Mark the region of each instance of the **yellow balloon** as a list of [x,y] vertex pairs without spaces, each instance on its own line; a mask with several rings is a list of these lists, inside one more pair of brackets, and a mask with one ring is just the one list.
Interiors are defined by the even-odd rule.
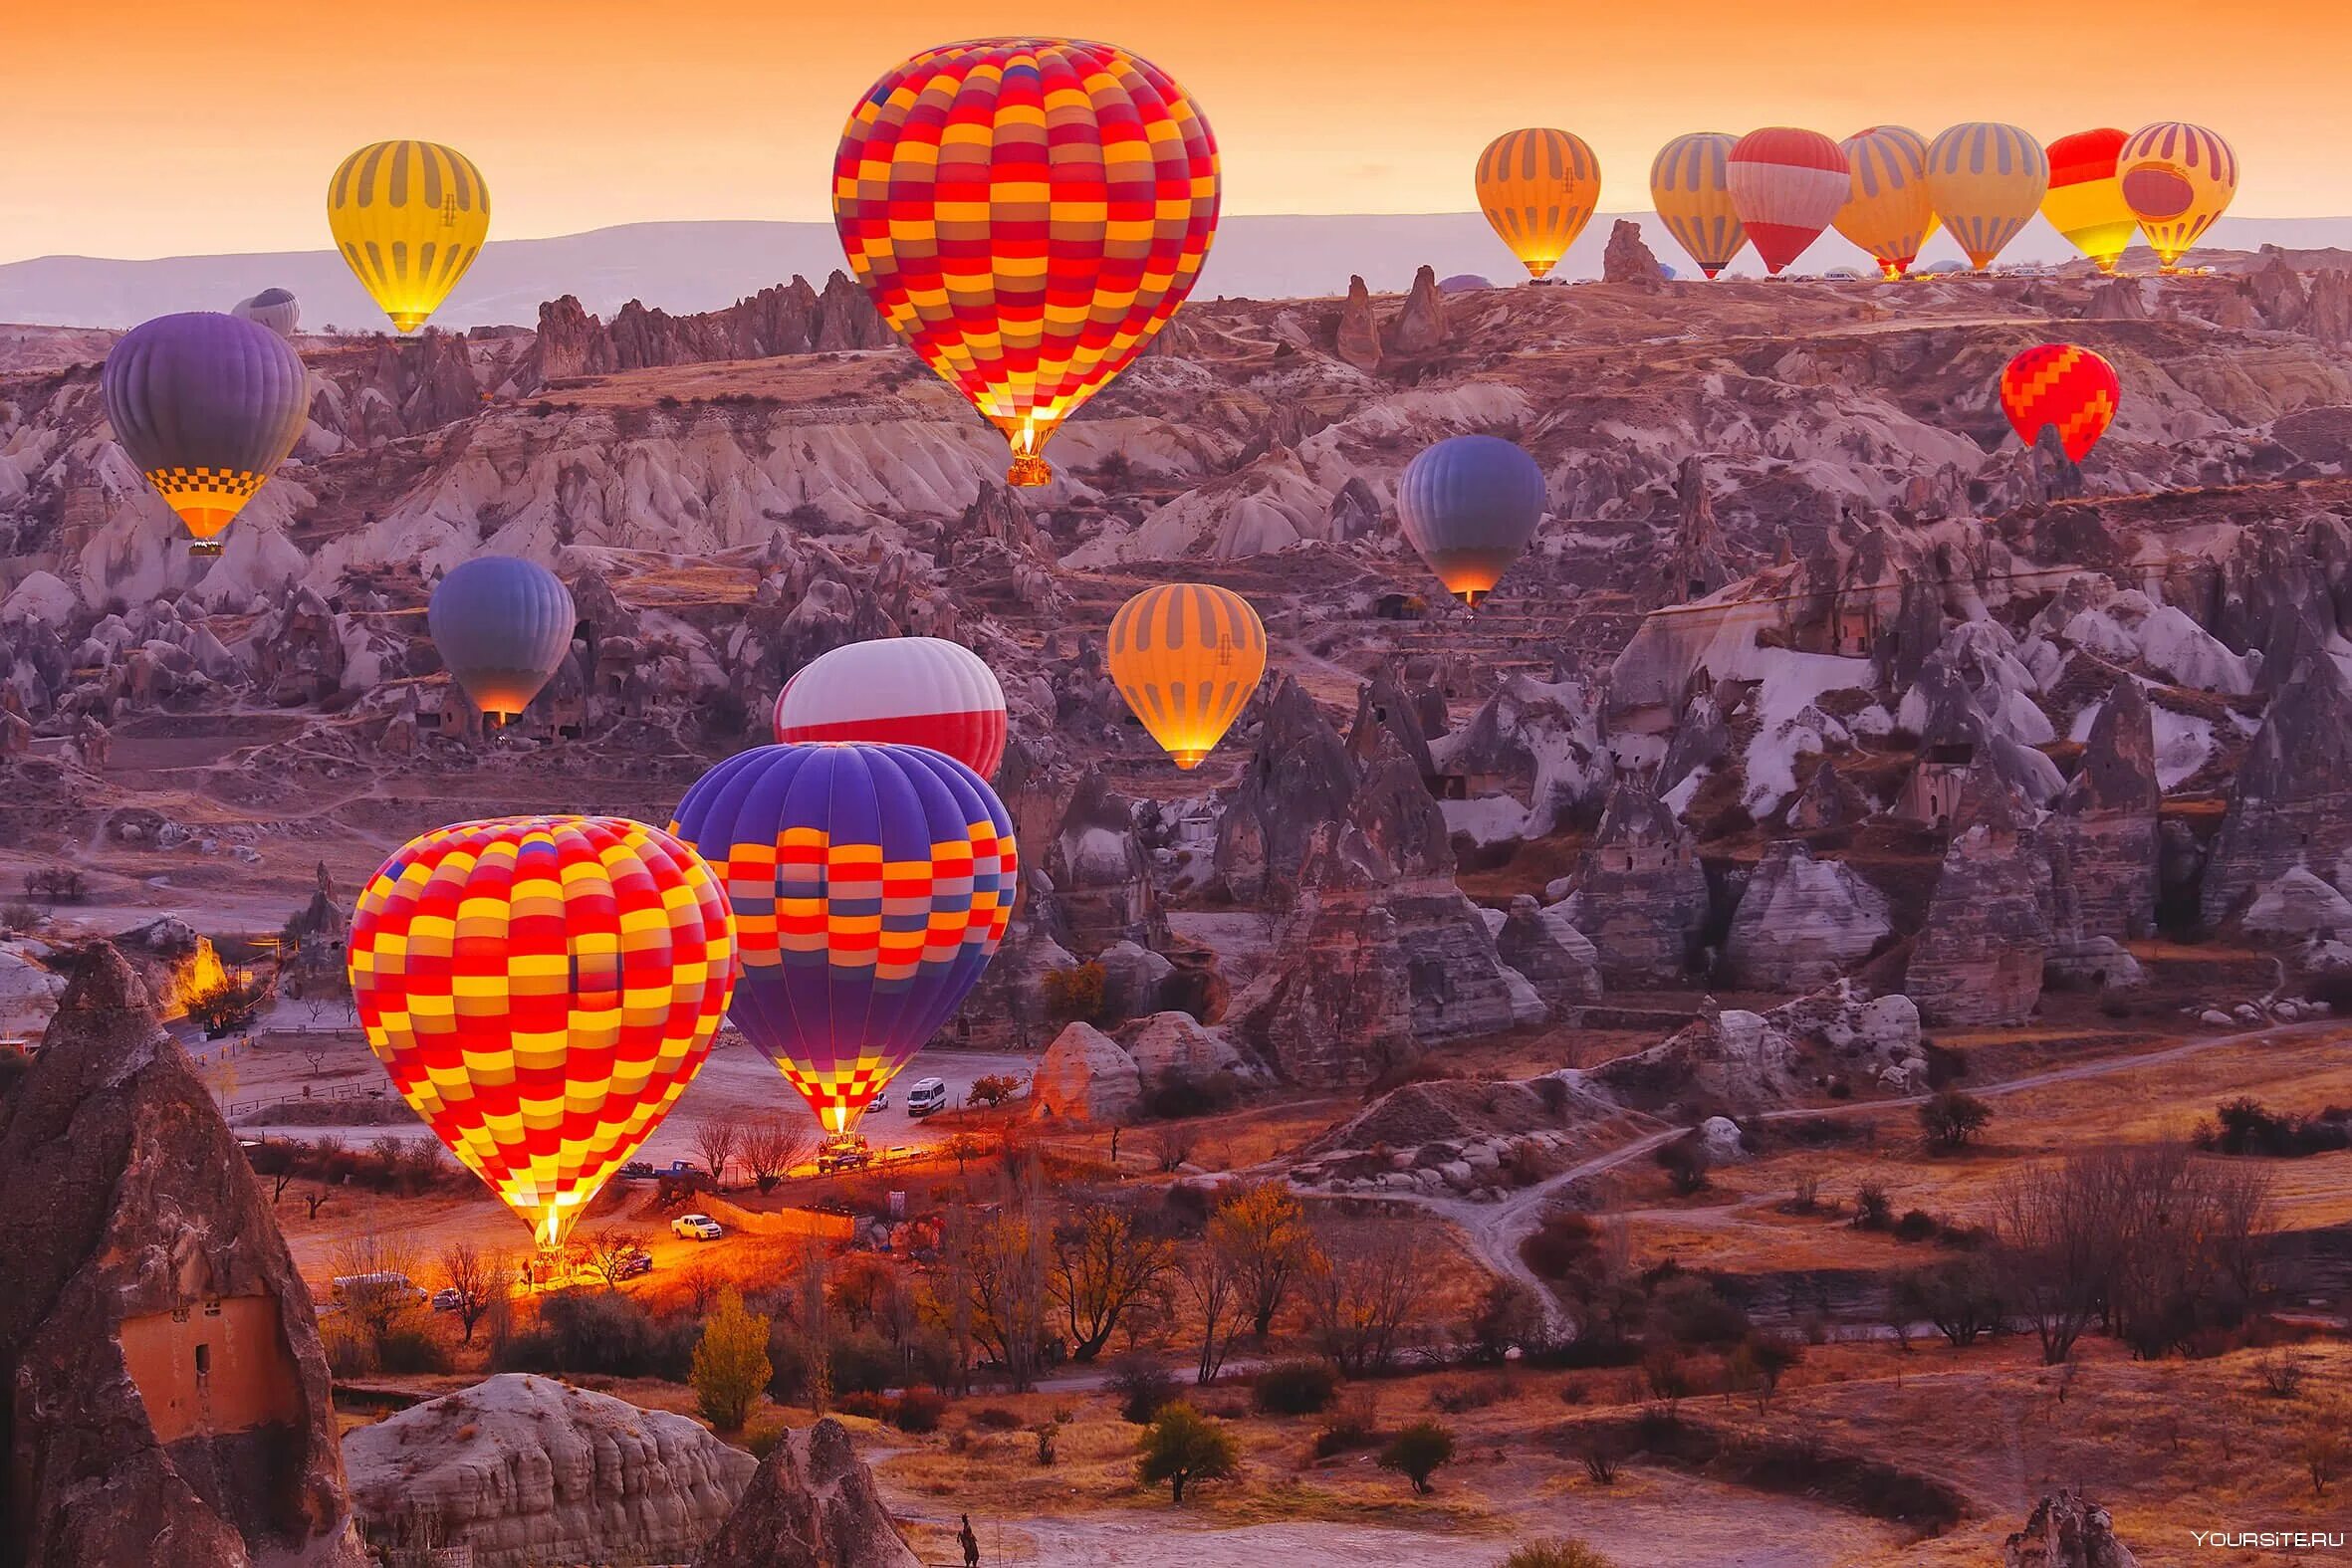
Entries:
[[478,255],[489,228],[489,194],[478,168],[459,151],[430,141],[399,140],[371,143],[346,158],[332,177],[327,201],[331,231],[349,266],[401,334],[412,332],[433,315]]
[[2057,232],[2096,264],[2101,272],[2112,274],[2137,230],[2139,220],[2124,195],[2119,165],[2120,154],[2129,137],[2121,129],[2105,127],[2063,136],[2047,145],[2051,168],[2050,185],[2042,203],[2042,214]]
[[2118,164],[2122,193],[2158,256],[2163,269],[2169,273],[2231,204],[2239,178],[2237,155],[2220,135],[2202,126],[2178,121],[2152,123],[2135,132],[2122,149]]
[[2041,143],[2020,127],[1995,122],[1970,122],[1946,128],[1930,145],[1927,167],[1927,188],[1934,210],[1979,272],[1983,272],[2037,212],[2048,187],[2050,164]]
[[1267,635],[1258,614],[1241,595],[1214,584],[1174,583],[1151,587],[1129,598],[1114,615],[1109,632],[1108,667],[1128,707],[1182,770],[1195,769],[1240,715],[1261,680],[1267,660]]
[[1676,137],[1662,148],[1654,160],[1650,179],[1653,207],[1671,234],[1712,281],[1749,241],[1729,193],[1728,158],[1739,137],[1725,132],[1695,132]]
[[1488,145],[1476,164],[1477,197],[1488,220],[1533,278],[1540,279],[1552,269],[1588,223],[1598,204],[1601,182],[1599,163],[1590,146],[1573,133],[1551,128],[1526,128],[1506,132]]
[[1851,170],[1851,194],[1833,221],[1840,235],[1875,258],[1889,281],[1902,277],[1939,225],[1926,186],[1927,139],[1907,126],[1885,125],[1862,130],[1840,142]]

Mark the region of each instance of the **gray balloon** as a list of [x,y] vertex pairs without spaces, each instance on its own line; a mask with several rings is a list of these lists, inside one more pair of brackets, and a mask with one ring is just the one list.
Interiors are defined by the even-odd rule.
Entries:
[[300,314],[299,302],[291,292],[281,288],[270,288],[237,303],[229,314],[265,327],[283,338],[291,338],[298,329]]
[[428,629],[449,673],[487,716],[510,717],[522,713],[568,653],[577,623],[574,601],[561,579],[545,567],[514,557],[486,556],[467,560],[450,571],[435,588],[428,603]]

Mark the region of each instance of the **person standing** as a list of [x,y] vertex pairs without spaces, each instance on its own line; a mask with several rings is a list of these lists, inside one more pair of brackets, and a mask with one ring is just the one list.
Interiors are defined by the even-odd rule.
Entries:
[[965,1568],[978,1568],[980,1557],[979,1543],[968,1513],[961,1515],[961,1525],[958,1538],[961,1546]]

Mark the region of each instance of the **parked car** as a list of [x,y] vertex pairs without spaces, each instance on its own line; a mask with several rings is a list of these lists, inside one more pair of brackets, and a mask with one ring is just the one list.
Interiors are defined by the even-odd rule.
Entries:
[[353,1296],[364,1295],[379,1299],[386,1294],[409,1297],[420,1302],[428,1299],[429,1293],[413,1283],[405,1273],[393,1270],[379,1270],[333,1278],[332,1291],[337,1301],[348,1303]]
[[890,1103],[889,1089],[885,1088],[876,1094],[868,1104],[868,1111],[887,1109]]
[[671,1222],[671,1229],[676,1235],[698,1241],[715,1240],[724,1234],[723,1227],[708,1215],[695,1213],[679,1217]]
[[659,1174],[672,1178],[698,1177],[704,1175],[702,1169],[691,1160],[675,1159],[660,1169]]
[[839,1134],[827,1138],[821,1147],[816,1161],[821,1175],[838,1171],[861,1168],[870,1163],[873,1157],[870,1147],[862,1137],[854,1134]]
[[627,1162],[621,1169],[620,1176],[625,1180],[652,1180],[656,1174],[655,1169],[650,1162],[640,1160]]
[[911,1117],[921,1118],[945,1108],[947,1104],[947,1088],[942,1079],[934,1076],[919,1080],[910,1088],[906,1103],[906,1112]]
[[614,1282],[637,1277],[650,1271],[654,1263],[650,1254],[641,1248],[631,1248],[616,1255],[610,1273],[610,1278]]
[[445,1287],[433,1293],[428,1304],[433,1312],[446,1312],[457,1311],[463,1303],[463,1297],[457,1289],[450,1287]]

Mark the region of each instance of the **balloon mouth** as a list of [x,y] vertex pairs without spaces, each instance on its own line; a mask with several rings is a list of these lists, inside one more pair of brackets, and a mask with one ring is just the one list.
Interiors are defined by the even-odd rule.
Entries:
[[1453,590],[1453,595],[1466,606],[1475,610],[1482,600],[1490,596],[1493,588],[1466,587]]
[[1171,756],[1176,767],[1183,771],[1191,771],[1197,768],[1205,759],[1208,754],[1207,748],[1182,748],[1172,751]]
[[428,313],[406,312],[390,312],[389,316],[396,332],[403,335],[412,333],[422,326],[428,319]]

